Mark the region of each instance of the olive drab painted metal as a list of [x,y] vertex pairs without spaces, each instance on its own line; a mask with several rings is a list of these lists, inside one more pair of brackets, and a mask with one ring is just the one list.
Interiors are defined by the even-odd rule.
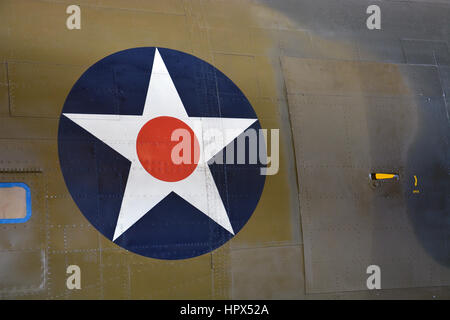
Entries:
[[[380,1],[380,28],[367,29],[369,1],[301,0],[297,1],[177,0],[132,1],[106,0],[78,1],[81,22],[67,20],[77,10],[66,11],[71,1],[1,0],[0,8],[0,182],[23,182],[31,189],[32,216],[26,223],[0,224],[0,299],[189,299],[434,298],[450,298],[450,270],[449,180],[450,32],[448,21],[450,5],[447,1]],[[165,260],[150,258],[126,250],[101,234],[85,217],[77,205],[77,199],[93,195],[88,193],[71,194],[62,173],[58,148],[58,130],[62,110],[71,89],[90,66],[113,53],[137,47],[166,48],[186,53],[207,62],[227,76],[247,98],[263,129],[279,129],[279,171],[266,177],[263,191],[251,218],[238,234],[218,249],[189,259]],[[379,266],[381,290],[369,290],[367,269],[373,265]],[[80,283],[68,281],[68,266],[79,266]],[[399,179],[372,180],[371,173],[395,173]],[[118,199],[112,188],[107,197]]]

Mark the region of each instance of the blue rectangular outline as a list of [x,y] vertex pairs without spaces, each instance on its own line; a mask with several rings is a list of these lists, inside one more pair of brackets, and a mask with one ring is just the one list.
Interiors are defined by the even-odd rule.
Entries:
[[0,219],[0,224],[13,223],[22,223],[26,222],[30,219],[32,214],[31,205],[31,194],[29,186],[27,184],[20,182],[7,182],[9,183],[0,182],[0,188],[20,187],[26,190],[26,215],[24,218],[10,219]]

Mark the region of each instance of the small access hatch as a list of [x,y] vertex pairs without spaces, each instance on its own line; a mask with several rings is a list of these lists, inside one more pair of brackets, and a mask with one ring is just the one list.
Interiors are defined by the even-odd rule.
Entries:
[[29,187],[25,183],[21,183],[17,182],[11,183],[10,182],[6,183],[0,182],[0,223],[22,223],[28,221],[31,216],[31,196]]

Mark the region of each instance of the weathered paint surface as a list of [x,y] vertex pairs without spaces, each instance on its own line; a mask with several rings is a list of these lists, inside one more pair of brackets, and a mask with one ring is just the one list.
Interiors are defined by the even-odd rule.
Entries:
[[[26,298],[74,299],[235,298],[448,298],[450,281],[449,169],[450,39],[450,5],[444,1],[379,1],[382,12],[382,29],[371,31],[365,27],[366,9],[371,1],[302,0],[298,1],[177,0],[145,1],[79,1],[82,12],[82,29],[69,31],[65,26],[69,1],[2,0],[0,7],[0,182],[24,181],[32,191],[33,215],[26,224],[0,225],[0,297],[5,299]],[[94,229],[82,215],[68,192],[59,167],[57,144],[58,119],[65,99],[73,84],[90,65],[116,51],[139,46],[165,47],[190,53],[212,64],[227,75],[247,95],[264,128],[280,128],[280,172],[267,178],[262,197],[253,216],[243,230],[227,244],[209,254],[182,261],[164,261],[142,257],[117,247]],[[366,289],[366,267],[371,264],[380,265],[382,272],[382,290],[375,292]],[[68,290],[66,286],[66,268],[74,263],[82,269],[82,290]],[[368,176],[372,172],[397,172],[401,180],[372,184]],[[415,174],[419,193],[413,193]]]

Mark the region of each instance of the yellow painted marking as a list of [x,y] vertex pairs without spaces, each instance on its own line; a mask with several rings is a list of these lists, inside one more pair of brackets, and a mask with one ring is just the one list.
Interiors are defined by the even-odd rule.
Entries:
[[378,173],[376,173],[375,176],[376,179],[379,180],[388,179],[392,179],[396,177],[396,175],[394,174]]
[[419,190],[413,190],[413,193],[416,194],[420,193]]
[[414,186],[417,186],[418,181],[416,175],[414,175]]

